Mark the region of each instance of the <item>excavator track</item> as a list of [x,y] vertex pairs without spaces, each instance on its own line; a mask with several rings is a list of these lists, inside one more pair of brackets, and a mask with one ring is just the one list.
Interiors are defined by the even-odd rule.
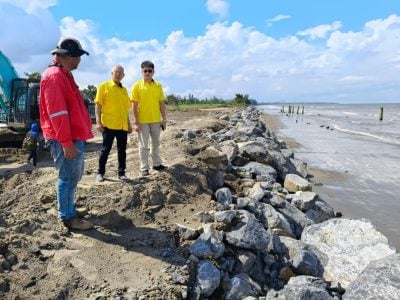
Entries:
[[22,146],[22,142],[25,136],[26,132],[20,131],[16,131],[9,128],[0,128],[0,148],[21,148]]

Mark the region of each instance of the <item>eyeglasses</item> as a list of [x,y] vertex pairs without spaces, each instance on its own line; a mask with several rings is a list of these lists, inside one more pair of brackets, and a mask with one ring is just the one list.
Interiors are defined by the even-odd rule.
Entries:
[[143,69],[143,73],[153,73],[153,70],[151,69]]

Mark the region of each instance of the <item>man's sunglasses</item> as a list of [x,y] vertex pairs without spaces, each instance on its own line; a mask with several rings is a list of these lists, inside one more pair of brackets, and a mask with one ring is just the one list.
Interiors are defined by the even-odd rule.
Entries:
[[153,73],[153,70],[151,69],[143,69],[143,73]]

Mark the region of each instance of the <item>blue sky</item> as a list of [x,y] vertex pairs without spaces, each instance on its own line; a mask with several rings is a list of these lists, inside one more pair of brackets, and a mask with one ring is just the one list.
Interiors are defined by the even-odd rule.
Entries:
[[312,0],[196,0],[110,1],[80,0],[0,0],[0,49],[10,58],[20,74],[43,70],[51,58],[49,51],[54,48],[61,36],[72,36],[78,38],[91,55],[83,58],[79,69],[74,72],[77,81],[81,88],[89,84],[97,85],[110,77],[110,70],[114,64],[123,64],[126,72],[124,83],[128,88],[140,77],[139,63],[148,58],[156,63],[156,79],[162,82],[165,92],[183,96],[189,94],[204,98],[215,96],[230,99],[237,93],[247,94],[260,102],[276,101],[299,102],[315,101],[356,102],[400,102],[400,0],[354,0],[350,1]]

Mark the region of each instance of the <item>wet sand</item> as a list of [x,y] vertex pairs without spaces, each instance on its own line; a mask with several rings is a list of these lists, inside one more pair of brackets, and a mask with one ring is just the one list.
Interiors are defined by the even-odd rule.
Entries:
[[[345,218],[359,219],[364,218],[370,220],[382,234],[388,238],[390,244],[400,250],[400,226],[397,191],[400,184],[391,178],[392,168],[389,162],[387,167],[380,166],[378,145],[371,145],[363,142],[340,138],[337,132],[321,129],[317,125],[303,122],[299,124],[288,118],[287,120],[283,117],[283,121],[277,116],[266,114],[264,120],[275,133],[280,140],[284,141],[289,149],[294,151],[295,157],[304,161],[308,164],[308,169],[314,183],[313,190],[323,199],[337,211],[341,212]],[[363,153],[363,147],[368,147],[370,152]],[[376,146],[376,156],[370,154]],[[353,161],[359,160],[358,165]]]

